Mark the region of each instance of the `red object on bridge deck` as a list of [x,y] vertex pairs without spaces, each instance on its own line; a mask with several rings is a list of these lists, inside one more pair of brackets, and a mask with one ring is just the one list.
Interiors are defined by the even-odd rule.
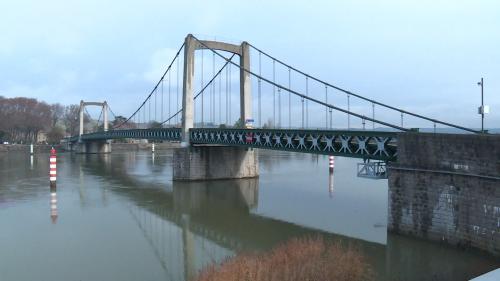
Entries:
[[245,137],[246,143],[252,143],[253,141],[253,133],[247,133]]

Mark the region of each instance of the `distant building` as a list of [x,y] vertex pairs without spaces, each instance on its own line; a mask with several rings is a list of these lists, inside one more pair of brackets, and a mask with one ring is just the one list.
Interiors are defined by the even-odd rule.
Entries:
[[47,141],[47,133],[43,131],[42,131],[38,132],[38,133],[36,137],[36,142],[39,143],[46,143]]

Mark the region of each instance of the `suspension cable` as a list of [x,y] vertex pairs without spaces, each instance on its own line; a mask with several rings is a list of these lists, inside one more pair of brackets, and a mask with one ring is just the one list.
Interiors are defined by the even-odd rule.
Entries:
[[108,107],[108,109],[115,119],[116,119],[116,115],[115,114],[109,105],[108,105],[107,109]]
[[[264,81],[270,84],[292,93],[304,99],[309,100],[318,104],[323,105],[336,110],[352,115],[361,119],[364,118],[367,120],[375,122],[389,127],[403,131],[411,131],[408,129],[379,120],[372,120],[371,118],[363,116],[363,115],[352,112],[346,110],[323,102],[311,97],[308,97],[294,90],[287,88],[284,86],[273,82],[268,79],[257,74],[231,61],[215,50],[206,45],[206,44],[193,36],[196,41],[206,49],[210,50],[220,57],[224,59],[233,65],[255,77],[260,78]],[[471,130],[466,128],[464,129]]]
[[164,78],[168,71],[170,71],[171,68],[173,64],[178,58],[181,51],[185,46],[185,41],[178,50],[176,54],[166,70],[158,82],[150,93],[136,111],[129,117],[126,120],[115,127],[113,128],[118,128],[129,121],[134,115],[138,113],[141,108],[146,104],[146,102],[151,96],[158,87],[160,83]]
[[[221,73],[232,60],[232,58],[236,55],[234,54],[228,59],[224,57],[224,59],[227,59],[226,63],[222,66],[219,70],[203,88],[194,96],[194,100],[200,96],[206,88],[212,84],[212,83]],[[183,109],[181,107],[181,109],[177,111],[174,115],[171,116],[167,119],[160,124],[163,124],[169,121],[180,113],[181,113]]]
[[[332,88],[344,93],[375,104],[393,110],[429,121],[440,124],[470,132],[475,133],[481,133],[481,131],[471,129],[461,126],[431,118],[404,110],[403,109],[388,105],[378,101],[364,97],[360,95],[339,87],[331,84],[327,82],[312,76],[294,67],[278,59],[249,43],[248,43],[250,47],[281,64],[293,70],[298,73],[308,77],[315,81],[319,83],[324,84]],[[382,123],[376,122],[380,124]]]
[[[99,127],[99,123],[102,115],[103,113],[102,107],[101,109],[100,114],[97,121],[97,127]],[[103,121],[104,123],[104,120]]]

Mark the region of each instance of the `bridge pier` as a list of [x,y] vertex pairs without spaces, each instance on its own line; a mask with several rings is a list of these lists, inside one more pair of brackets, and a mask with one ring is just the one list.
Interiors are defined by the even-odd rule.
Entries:
[[173,159],[173,180],[182,181],[204,180],[227,179],[249,178],[258,177],[259,173],[258,164],[258,156],[255,150],[245,148],[214,145],[201,145],[175,149]]
[[84,141],[73,145],[73,149],[76,153],[85,154],[100,154],[111,153],[111,143],[105,140],[101,141]]
[[488,135],[421,134],[413,133],[400,133],[398,137],[398,161],[389,166],[389,193],[388,230],[393,233],[403,234],[434,241],[438,241],[466,248],[476,248],[498,256],[500,251],[500,137]]

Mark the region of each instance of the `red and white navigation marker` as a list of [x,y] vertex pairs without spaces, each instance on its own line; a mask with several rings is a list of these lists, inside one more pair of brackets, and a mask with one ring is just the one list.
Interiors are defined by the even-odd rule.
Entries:
[[56,150],[52,147],[50,151],[50,157],[49,159],[50,163],[49,178],[51,183],[55,183],[57,178],[56,165],[57,160],[56,159]]
[[329,156],[329,169],[330,173],[333,173],[334,169],[334,156]]

